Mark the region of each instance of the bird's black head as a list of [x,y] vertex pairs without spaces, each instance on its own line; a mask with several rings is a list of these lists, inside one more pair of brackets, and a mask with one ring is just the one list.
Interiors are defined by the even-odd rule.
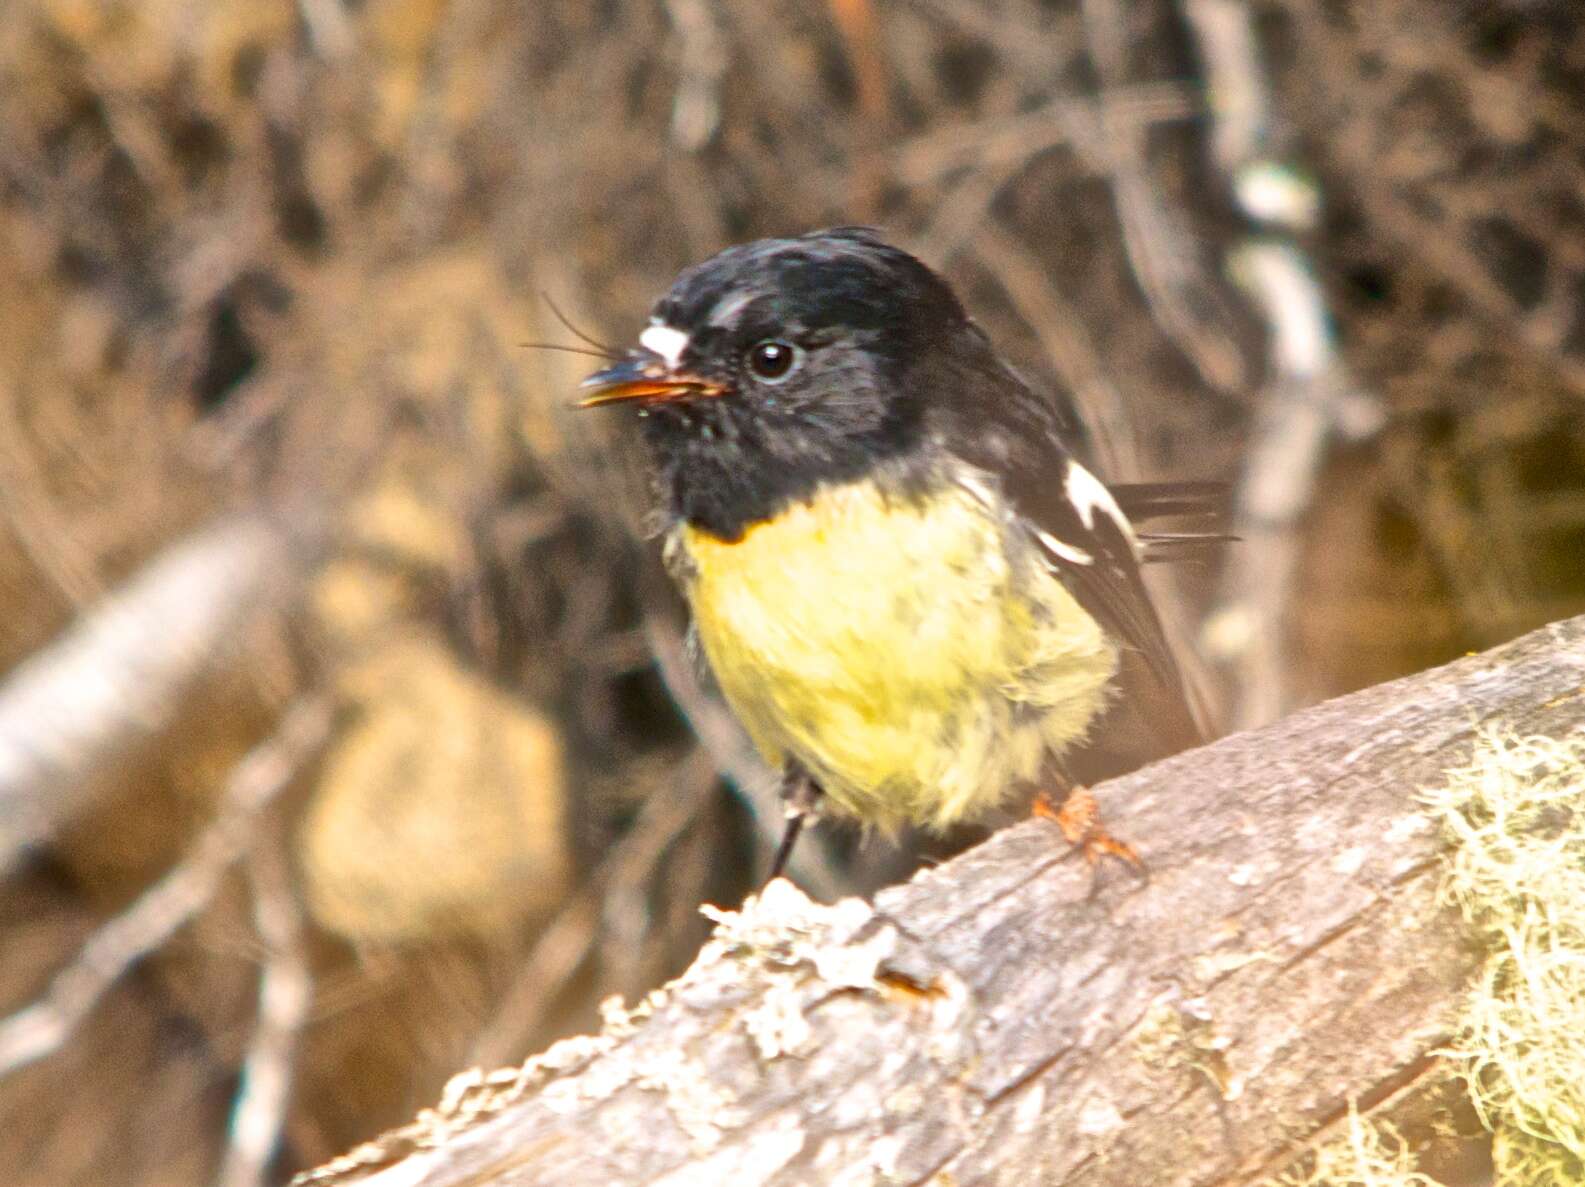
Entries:
[[589,378],[587,406],[630,401],[641,408],[645,432],[674,514],[730,540],[822,483],[852,479],[905,459],[920,445],[925,399],[944,352],[989,352],[946,283],[916,258],[883,242],[868,229],[839,228],[789,239],[769,239],[736,246],[684,271],[655,307],[638,349],[622,363]]

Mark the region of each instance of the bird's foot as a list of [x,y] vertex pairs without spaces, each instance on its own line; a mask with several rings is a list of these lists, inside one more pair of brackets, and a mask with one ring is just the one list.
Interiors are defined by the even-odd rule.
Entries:
[[1059,806],[1055,805],[1045,792],[1038,794],[1032,806],[1031,815],[1054,821],[1069,844],[1080,848],[1087,863],[1094,869],[1105,856],[1118,858],[1142,875],[1145,871],[1145,866],[1137,851],[1129,844],[1110,834],[1101,823],[1097,801],[1087,788],[1080,786],[1073,788]]

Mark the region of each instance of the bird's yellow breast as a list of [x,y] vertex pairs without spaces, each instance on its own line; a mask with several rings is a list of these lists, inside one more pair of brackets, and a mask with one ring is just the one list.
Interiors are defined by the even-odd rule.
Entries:
[[824,488],[729,542],[684,524],[670,542],[670,556],[688,594],[703,649],[725,696],[767,759],[776,765],[793,755],[821,783],[833,808],[886,828],[908,822],[938,829],[994,809],[1017,785],[1037,777],[1043,756],[1077,742],[1101,707],[1117,657],[1095,622],[1028,549],[1011,540],[1007,521],[984,495],[950,483],[923,497],[886,494],[871,480]]

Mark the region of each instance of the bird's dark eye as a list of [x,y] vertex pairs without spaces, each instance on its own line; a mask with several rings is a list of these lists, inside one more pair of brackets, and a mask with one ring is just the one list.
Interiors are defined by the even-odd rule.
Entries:
[[785,378],[791,373],[798,361],[800,351],[793,344],[779,340],[768,339],[759,342],[749,349],[746,357],[749,368],[760,379],[769,382],[777,382]]

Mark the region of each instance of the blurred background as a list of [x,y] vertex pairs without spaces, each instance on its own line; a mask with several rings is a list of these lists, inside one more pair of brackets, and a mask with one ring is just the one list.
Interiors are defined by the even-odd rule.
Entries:
[[[779,822],[765,773],[685,658],[681,616],[646,533],[646,484],[619,416],[568,410],[589,359],[525,343],[628,342],[677,269],[739,239],[870,222],[947,273],[1006,354],[1090,423],[1095,454],[1113,477],[1226,479],[1241,543],[1213,563],[1157,575],[1226,729],[1418,669],[1585,608],[1585,9],[1569,0],[563,0],[11,0],[0,14],[0,1160],[8,1184],[276,1184],[432,1104],[451,1072],[508,1063],[596,1021],[603,997],[638,994],[685,965],[705,933],[699,902],[737,903],[762,869]],[[798,879],[826,898],[903,877],[926,853],[824,830],[802,850]]]

